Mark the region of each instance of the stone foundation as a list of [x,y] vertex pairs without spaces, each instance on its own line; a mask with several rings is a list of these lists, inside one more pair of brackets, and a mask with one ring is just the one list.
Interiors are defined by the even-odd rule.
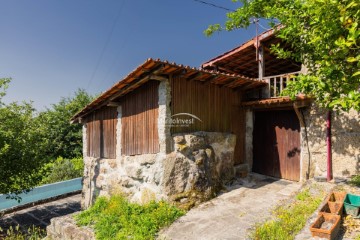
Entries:
[[83,180],[83,190],[82,207],[85,208],[89,207],[95,200],[99,196],[109,196],[115,193],[122,193],[128,196],[131,201],[143,203],[153,200],[159,200],[165,197],[162,193],[161,189],[162,169],[162,164],[166,157],[166,155],[158,154],[143,154],[145,155],[131,156],[123,156],[119,159],[103,159],[85,158],[85,172]]
[[172,137],[173,147],[174,151],[168,154],[159,153],[157,154],[148,154],[133,156],[122,156],[117,159],[99,159],[84,157],[85,166],[83,182],[83,190],[82,207],[87,208],[93,203],[97,196],[108,196],[115,193],[123,193],[132,201],[141,203],[145,203],[150,201],[163,199],[193,205],[210,198],[221,189],[222,185],[234,178],[234,160],[233,158],[236,139],[235,135],[225,133],[203,132],[197,132],[189,134],[177,134]]

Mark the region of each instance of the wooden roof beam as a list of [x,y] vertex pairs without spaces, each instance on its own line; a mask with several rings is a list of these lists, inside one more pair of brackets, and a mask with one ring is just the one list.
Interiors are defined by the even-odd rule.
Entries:
[[136,79],[136,80],[132,82],[133,83],[128,85],[122,89],[118,93],[113,95],[109,100],[110,101],[112,101],[117,98],[121,96],[135,88],[139,85],[146,82],[150,80],[150,76],[144,76],[146,77]]

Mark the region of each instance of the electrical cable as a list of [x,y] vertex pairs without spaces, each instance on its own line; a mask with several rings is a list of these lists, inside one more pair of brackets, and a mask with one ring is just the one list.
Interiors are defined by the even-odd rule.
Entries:
[[201,3],[207,5],[217,8],[228,11],[235,12],[236,10],[231,9],[218,5],[204,1],[200,0],[193,0],[193,1]]
[[103,58],[103,56],[108,45],[113,35],[115,27],[121,15],[122,10],[125,2],[125,0],[123,0],[119,10],[119,12],[114,21],[107,39],[99,57],[93,72],[90,79],[89,80],[88,84],[86,89],[88,90],[94,78],[100,64]]
[[[120,58],[120,54],[121,54],[123,49],[125,45],[128,41],[129,39],[132,35],[134,31],[134,29],[133,27],[127,35],[126,34],[126,39],[124,39],[124,40],[120,46],[120,47],[116,54],[115,54],[116,56],[113,61],[105,75],[104,79],[103,77],[104,82],[107,82],[107,80],[112,70],[116,65],[116,64]],[[112,82],[114,83],[119,80],[117,79],[115,79],[115,81]]]
[[271,29],[267,28],[260,24],[260,22],[257,22],[259,26],[263,29],[267,31]]

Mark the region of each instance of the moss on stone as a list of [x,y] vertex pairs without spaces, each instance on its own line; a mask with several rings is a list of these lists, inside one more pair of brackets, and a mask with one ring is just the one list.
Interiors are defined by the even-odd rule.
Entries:
[[207,201],[215,197],[217,194],[222,188],[223,187],[211,187],[203,191],[201,191],[197,189],[192,189],[192,190],[176,194],[172,196],[171,195],[170,201],[176,205],[177,207],[187,211],[203,202]]

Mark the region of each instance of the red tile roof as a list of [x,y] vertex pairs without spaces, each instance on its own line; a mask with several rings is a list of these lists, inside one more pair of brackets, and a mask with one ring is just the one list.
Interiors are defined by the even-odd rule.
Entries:
[[[201,65],[204,68],[208,68],[206,67],[211,66],[222,60],[223,60],[237,53],[242,51],[247,48],[251,46],[256,46],[257,38],[255,37],[237,47],[234,48],[214,58],[209,60]],[[269,30],[262,33],[258,36],[258,40],[259,42],[273,36],[274,34],[274,30],[272,29]]]
[[[259,61],[256,57],[257,51],[257,45],[260,44],[263,46],[264,54],[265,76],[279,75],[288,72],[295,72],[300,70],[301,64],[296,62],[291,59],[278,59],[271,51],[271,45],[281,44],[286,49],[291,48],[284,42],[275,36],[275,29],[271,29],[251,39],[245,43],[208,61],[202,64],[202,68],[207,69],[215,69],[224,72],[239,74],[251,77],[257,77],[258,73]],[[280,24],[277,28],[281,28]]]
[[148,59],[120,81],[115,84],[110,88],[72,117],[71,121],[73,122],[80,118],[81,118],[100,107],[108,104],[109,102],[126,94],[140,86],[147,81],[152,79],[161,80],[158,78],[168,77],[174,75],[181,75],[184,79],[203,81],[211,81],[212,83],[231,88],[242,88],[243,90],[261,87],[268,85],[265,81],[255,79],[240,75],[221,73],[214,71],[210,71],[182,65],[179,65],[175,63],[170,63],[167,61],[162,61],[158,59],[155,60],[150,58]]
[[313,100],[312,98],[304,96],[305,95],[300,95],[295,98],[297,99],[292,99],[289,97],[281,97],[264,99],[252,101],[244,102],[243,101],[242,106],[254,108],[265,108],[269,107],[273,108],[275,106],[281,107],[286,106],[293,106],[294,102],[296,104],[302,104],[299,106],[308,106]]

